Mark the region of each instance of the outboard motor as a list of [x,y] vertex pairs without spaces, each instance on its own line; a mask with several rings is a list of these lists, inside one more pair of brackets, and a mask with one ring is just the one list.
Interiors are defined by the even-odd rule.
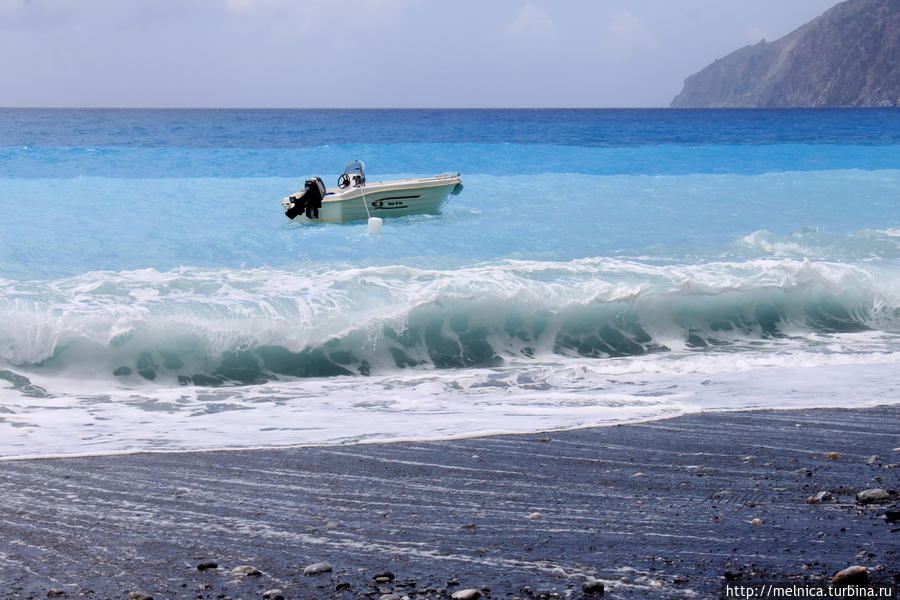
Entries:
[[286,210],[285,214],[288,218],[292,219],[306,212],[308,217],[313,218],[318,218],[318,208],[322,207],[322,202],[326,192],[322,179],[318,177],[306,179],[303,191],[285,198],[282,203]]
[[348,164],[343,173],[339,178],[338,183],[338,188],[343,189],[350,187],[364,187],[366,182],[365,171],[365,166],[362,160],[355,160]]

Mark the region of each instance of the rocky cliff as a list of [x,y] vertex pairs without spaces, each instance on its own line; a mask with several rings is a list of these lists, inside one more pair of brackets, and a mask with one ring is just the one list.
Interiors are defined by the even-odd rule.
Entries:
[[671,103],[672,107],[832,107],[859,106],[900,106],[900,0],[848,0],[835,6],[817,18],[777,41],[760,43],[739,49],[686,79],[683,90]]

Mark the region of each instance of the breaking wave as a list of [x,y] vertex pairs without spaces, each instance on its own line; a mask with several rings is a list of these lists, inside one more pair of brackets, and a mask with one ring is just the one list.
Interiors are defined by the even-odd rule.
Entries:
[[0,363],[19,372],[72,375],[128,381],[191,385],[250,384],[278,378],[367,375],[405,369],[497,366],[505,361],[561,357],[607,358],[716,348],[727,352],[813,334],[900,330],[900,287],[895,269],[787,259],[681,265],[595,258],[565,262],[509,261],[448,270],[429,270],[401,266],[287,271],[269,269],[204,271],[187,267],[171,271],[96,272],[52,282],[0,282]]

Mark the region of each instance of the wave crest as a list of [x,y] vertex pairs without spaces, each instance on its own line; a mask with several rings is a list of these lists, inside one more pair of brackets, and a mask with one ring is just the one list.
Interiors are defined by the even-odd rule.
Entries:
[[560,356],[603,358],[714,347],[729,349],[790,337],[874,329],[893,331],[900,322],[896,271],[798,260],[766,260],[698,265],[670,265],[596,258],[564,262],[510,261],[449,270],[427,270],[400,266],[338,269],[209,271],[187,268],[168,271],[99,272],[51,282],[0,282],[0,362],[33,371],[192,384],[255,383],[272,378],[367,374],[403,368],[447,368],[497,365],[505,360]]

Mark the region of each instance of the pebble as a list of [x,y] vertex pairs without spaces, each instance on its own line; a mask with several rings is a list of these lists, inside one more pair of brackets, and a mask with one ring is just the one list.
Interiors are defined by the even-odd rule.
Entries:
[[605,588],[604,584],[600,581],[595,579],[591,579],[582,583],[582,590],[586,595],[593,596],[601,596],[605,593]]
[[841,454],[837,452],[830,452],[826,454],[826,457],[831,460],[837,460],[841,458],[842,458],[842,454]]
[[236,567],[231,570],[231,576],[236,577],[257,577],[263,574],[256,568],[250,565],[242,565]]
[[852,585],[866,585],[869,580],[868,568],[861,566],[851,566],[836,573],[832,579],[832,585],[836,587],[842,587]]
[[755,518],[750,521],[751,525],[758,526],[763,524],[764,523],[763,519],[759,518]]
[[646,474],[642,472],[637,472],[633,474],[632,477],[646,477]]
[[264,592],[262,596],[264,600],[285,600],[284,592],[280,589],[271,589]]
[[382,594],[379,598],[379,600],[402,600],[400,595],[393,593],[385,593],[387,594]]
[[210,569],[218,569],[218,564],[214,561],[203,561],[197,565],[197,571],[204,571]]
[[476,600],[481,597],[481,593],[478,589],[472,588],[467,588],[454,592],[451,596],[451,600]]
[[535,520],[538,519],[542,519],[544,515],[542,513],[538,512],[533,512],[528,515],[527,518]]
[[816,494],[807,498],[807,503],[813,504],[823,502],[828,500],[832,498],[831,492],[825,491],[821,491]]
[[859,492],[856,496],[857,503],[862,504],[867,504],[887,502],[890,498],[890,494],[886,490],[879,488],[871,488]]
[[138,592],[132,592],[127,595],[127,600],[153,600],[153,597],[147,594]]
[[332,566],[327,562],[319,562],[309,565],[303,569],[303,574],[306,576],[319,575],[317,574],[332,572]]
[[373,580],[377,583],[389,583],[395,579],[395,575],[392,572],[386,571],[385,572],[377,573],[373,575]]
[[47,592],[47,597],[50,598],[57,597],[61,597],[65,596],[65,591],[56,589],[52,589]]

